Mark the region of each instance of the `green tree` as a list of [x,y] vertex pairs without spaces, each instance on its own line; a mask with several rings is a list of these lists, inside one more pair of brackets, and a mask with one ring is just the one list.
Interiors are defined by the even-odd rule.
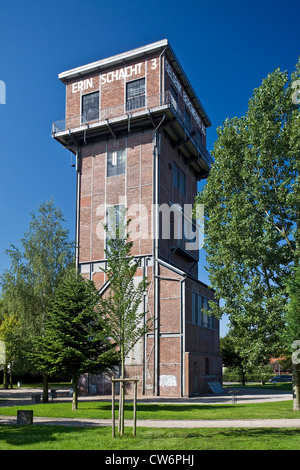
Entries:
[[13,363],[16,358],[17,354],[17,346],[20,340],[18,324],[17,316],[4,314],[0,320],[0,340],[4,342],[5,346],[5,362],[3,365],[3,387],[7,388],[8,383],[7,376],[9,369],[10,375],[10,388],[13,388],[12,376],[13,370]]
[[75,269],[70,269],[62,278],[59,285],[54,290],[53,295],[49,302],[47,310],[47,317],[44,327],[44,334],[36,343],[35,353],[33,355],[34,360],[38,363],[41,370],[48,374],[66,374],[72,378],[73,391],[72,410],[78,409],[78,379],[82,373],[99,373],[109,370],[119,363],[119,356],[112,345],[104,338],[102,322],[96,312],[99,299],[99,294],[92,281],[85,280]]
[[231,369],[236,369],[243,385],[245,385],[245,375],[246,371],[245,366],[243,363],[243,358],[239,354],[237,350],[235,340],[234,342],[235,337],[230,332],[224,337],[220,339],[220,353],[222,356],[223,361],[223,365]]
[[[16,313],[19,321],[22,340],[19,345],[20,350],[22,349],[23,357],[27,357],[32,348],[33,340],[43,335],[44,324],[48,303],[59,280],[66,267],[72,262],[74,255],[73,244],[69,239],[69,231],[64,228],[65,220],[60,209],[54,206],[54,200],[41,203],[36,212],[32,212],[28,230],[20,241],[19,246],[11,245],[7,251],[11,264],[9,269],[5,271],[1,279],[2,294],[4,303],[10,314]],[[48,401],[48,390],[47,377],[44,375],[44,384],[43,397],[44,401]],[[32,372],[35,367],[31,360],[24,364],[25,369],[30,367]]]
[[287,308],[286,320],[285,339],[288,352],[292,354],[293,385],[293,410],[300,411],[300,267],[298,264],[295,268],[288,279],[286,283],[289,296],[289,302]]
[[[121,379],[125,379],[125,360],[128,354],[139,340],[151,327],[151,321],[146,319],[146,314],[140,307],[147,289],[148,284],[146,279],[138,280],[137,273],[139,266],[139,261],[131,255],[131,251],[133,243],[129,240],[128,226],[131,221],[126,222],[126,210],[118,212],[113,208],[109,214],[109,224],[105,227],[108,239],[106,252],[107,260],[106,268],[102,270],[106,275],[107,279],[106,290],[102,295],[100,301],[100,312],[104,320],[104,331],[111,339],[120,352],[121,362]],[[119,414],[119,428],[121,436],[124,432],[124,386],[121,382],[121,388]]]
[[299,107],[292,102],[293,81],[300,77],[300,61],[290,79],[286,72],[276,70],[270,74],[254,92],[249,102],[247,113],[243,117],[227,119],[218,131],[218,137],[213,150],[214,163],[204,189],[197,197],[196,202],[204,204],[205,218],[205,245],[207,256],[209,277],[217,298],[225,300],[223,306],[211,305],[213,313],[219,316],[227,314],[244,349],[244,358],[247,354],[252,362],[261,363],[268,360],[270,356],[279,355],[284,347],[283,336],[288,293],[284,283],[293,266],[298,263],[300,252],[299,248],[300,236],[299,226],[300,216],[300,134]]

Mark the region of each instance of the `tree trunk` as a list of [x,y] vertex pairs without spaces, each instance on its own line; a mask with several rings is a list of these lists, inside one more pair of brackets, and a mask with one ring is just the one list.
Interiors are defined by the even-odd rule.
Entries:
[[240,375],[241,382],[243,386],[246,384],[245,376],[245,372],[243,366],[241,366],[240,371],[241,377]]
[[7,389],[8,388],[7,375],[7,364],[4,364],[3,367],[3,389]]
[[43,403],[48,402],[48,376],[45,374],[43,374]]
[[[119,415],[119,431],[120,435],[124,435],[124,394],[124,382],[120,382],[121,387],[120,392],[120,396]],[[124,379],[125,377],[125,356],[124,358],[122,353],[122,362],[121,379]]]
[[119,385],[119,408],[118,425],[118,431],[120,434],[121,430],[122,414],[123,409],[122,402],[122,382],[120,382]]
[[10,389],[13,389],[13,385],[12,372],[12,364],[10,364]]
[[78,408],[78,377],[73,377],[72,382],[73,387],[72,402],[72,410],[77,410]]
[[293,390],[293,411],[300,411],[300,364],[297,360],[298,363],[293,363]]

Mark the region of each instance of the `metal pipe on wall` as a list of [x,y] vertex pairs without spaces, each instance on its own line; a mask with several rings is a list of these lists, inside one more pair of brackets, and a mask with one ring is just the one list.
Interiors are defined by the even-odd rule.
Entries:
[[80,183],[81,177],[80,179],[81,174],[80,155],[80,149],[76,149],[76,176],[77,180],[76,185],[76,211],[75,232],[75,266],[78,271],[79,268],[79,222],[80,200]]
[[[154,183],[153,194],[154,211],[153,218],[153,243],[154,265],[154,276],[158,275],[158,261],[157,263],[159,252],[159,211],[158,207],[159,203],[159,166],[160,144],[160,136],[159,129],[165,118],[164,114],[161,121],[153,132],[153,179]],[[154,395],[158,397],[159,391],[158,379],[159,371],[159,326],[158,291],[159,287],[158,282],[158,278],[154,277]]]

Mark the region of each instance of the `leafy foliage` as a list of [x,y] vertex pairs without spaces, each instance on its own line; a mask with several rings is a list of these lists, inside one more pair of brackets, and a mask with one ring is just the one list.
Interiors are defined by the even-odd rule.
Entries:
[[109,342],[104,340],[102,332],[102,323],[97,317],[95,312],[99,299],[99,295],[92,281],[85,280],[75,269],[69,269],[55,290],[48,307],[43,336],[39,341],[34,356],[46,373],[51,374],[67,374],[74,378],[83,373],[99,373],[119,363],[118,356]]
[[[136,344],[147,332],[151,327],[151,321],[146,319],[146,313],[140,308],[148,285],[147,281],[144,277],[139,281],[143,273],[138,273],[139,267],[139,261],[131,255],[132,243],[129,239],[128,227],[130,220],[126,221],[126,209],[116,212],[116,208],[112,208],[108,215],[109,225],[105,227],[107,235],[107,247],[106,251],[107,261],[107,266],[103,270],[107,278],[107,283],[103,290],[100,302],[100,310],[102,318],[104,318],[104,331],[111,339],[120,352],[121,362],[121,378],[125,379],[125,359],[128,354]],[[119,431],[122,436],[124,433],[124,384],[121,383],[119,422]]]
[[84,373],[100,373],[108,370],[119,364],[119,356],[111,343],[103,335],[103,325],[100,318],[96,316],[96,310],[99,300],[99,295],[92,281],[85,280],[75,269],[69,269],[61,279],[59,284],[55,289],[47,309],[47,318],[44,323],[43,336],[36,340],[32,358],[45,374],[68,375],[72,378],[73,386],[73,397],[72,408],[77,410],[78,400],[78,380],[80,375]]
[[151,322],[145,319],[145,312],[140,310],[139,307],[143,300],[148,284],[145,278],[136,282],[139,266],[139,260],[134,258],[131,254],[132,244],[128,239],[129,235],[127,229],[129,222],[125,223],[126,213],[125,209],[120,215],[120,222],[116,222],[114,211],[111,212],[110,216],[113,221],[112,226],[114,230],[110,231],[106,228],[108,235],[108,244],[106,252],[107,258],[107,267],[103,270],[107,277],[107,291],[101,296],[100,303],[100,311],[104,318],[104,329],[106,333],[115,343],[120,348],[121,358],[124,364],[125,358],[137,342],[151,328]]
[[292,102],[292,82],[300,76],[300,61],[291,78],[284,72],[277,70],[267,76],[260,87],[255,89],[244,117],[227,119],[218,131],[218,137],[213,150],[214,164],[203,190],[198,196],[196,202],[204,204],[205,212],[205,246],[207,255],[209,278],[218,298],[224,300],[224,306],[212,305],[213,313],[219,316],[228,315],[236,337],[235,349],[246,363],[256,363],[267,360],[269,356],[276,355],[284,348],[283,333],[288,296],[285,281],[300,256],[299,246],[300,236],[299,226],[300,214],[300,122],[299,107]]
[[298,264],[293,270],[290,276],[286,282],[287,290],[289,297],[289,302],[287,307],[286,322],[286,326],[285,335],[286,345],[289,351],[291,351],[291,346],[294,341],[300,341],[300,267]]
[[73,249],[73,244],[69,239],[69,232],[64,227],[65,220],[60,209],[54,205],[54,200],[41,203],[36,212],[32,212],[28,230],[20,241],[19,246],[11,245],[7,252],[11,262],[10,269],[6,270],[0,280],[2,291],[2,299],[8,315],[17,315],[19,330],[18,345],[19,359],[13,366],[27,371],[36,372],[32,361],[26,361],[27,353],[31,351],[34,339],[43,334],[44,322],[46,318],[46,311],[49,300],[65,269],[72,262],[74,254]]

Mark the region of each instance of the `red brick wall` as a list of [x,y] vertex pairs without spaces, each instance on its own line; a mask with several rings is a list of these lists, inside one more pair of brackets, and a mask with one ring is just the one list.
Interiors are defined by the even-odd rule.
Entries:
[[[85,76],[80,81],[78,78],[69,82],[66,87],[66,118],[78,116],[81,114],[81,100],[83,94],[99,91],[99,96],[100,110],[124,104],[126,101],[126,83],[130,81],[145,77],[146,81],[146,95],[150,97],[160,93],[160,64],[159,55],[155,54],[145,59],[134,60],[123,65],[121,64],[115,66],[111,66],[99,73],[95,73]],[[138,73],[129,73],[129,76],[125,76],[124,68],[131,68],[132,71],[136,71]],[[92,79],[92,86],[86,81]],[[150,104],[154,104],[153,99]],[[78,125],[81,123],[78,119]]]
[[[194,205],[195,199],[197,192],[197,180],[195,175],[188,165],[185,164],[184,160],[178,151],[174,151],[165,134],[163,132],[161,142],[160,171],[160,204],[179,204],[183,209],[185,204],[189,204]],[[197,276],[197,266],[192,262],[187,260],[175,252],[171,252],[171,245],[174,244],[172,240],[160,240],[160,256],[175,264],[181,269],[185,271],[188,271],[195,276]],[[186,195],[184,195],[174,186],[173,181],[174,164],[176,163],[186,176]],[[193,253],[198,255],[198,252]]]
[[[152,230],[151,212],[152,198],[152,163],[153,159],[152,148],[152,133],[145,134],[134,137],[130,137],[116,141],[87,146],[81,150],[82,162],[80,193],[80,220],[79,243],[79,263],[100,260],[105,258],[102,222],[104,222],[105,207],[118,204],[126,201],[127,207],[135,210],[127,215],[132,218],[133,226],[128,229],[136,232],[141,235],[134,242],[132,254],[152,254],[152,240],[151,236]],[[127,161],[125,174],[110,177],[106,177],[106,166],[107,152],[115,147],[126,148]],[[139,212],[135,211],[137,204],[143,204],[147,210],[147,223],[141,219],[139,225]]]
[[[133,219],[129,229],[134,239],[132,254],[137,255],[151,255],[153,251],[152,228],[153,180],[153,130],[139,134],[132,135],[116,140],[107,140],[93,144],[88,144],[81,149],[80,214],[79,245],[79,263],[97,261],[105,259],[103,229],[102,224],[105,220],[105,210],[108,206],[125,203],[129,211],[128,216]],[[119,116],[126,99],[126,82],[144,77],[146,78],[146,96],[155,98],[148,99],[147,106],[159,105],[158,95],[161,91],[170,89],[171,80],[167,71],[160,77],[161,67],[159,54],[109,68],[80,81],[75,80],[67,84],[66,97],[66,118],[80,116],[82,95],[99,90],[100,111],[115,106],[120,106]],[[180,277],[172,271],[160,266],[159,275],[173,280],[159,279],[159,337],[158,350],[159,368],[158,372],[159,395],[164,396],[179,396],[181,389],[181,356],[182,350],[181,327],[181,304]],[[192,324],[192,290],[212,299],[214,294],[199,283],[188,278],[185,282],[185,333],[184,353],[185,395],[191,395],[199,390],[203,393],[206,379],[203,375],[209,359],[209,373],[219,375],[221,368],[218,353],[218,321],[214,330]],[[179,151],[174,151],[167,135],[162,130],[159,169],[159,204],[193,204],[197,190],[197,179],[190,167],[186,165]],[[147,394],[152,395],[154,379],[154,334],[145,337],[146,352],[145,365],[138,363],[126,367],[127,376],[139,378],[138,390],[141,394],[143,390],[142,378],[144,373],[146,378],[145,389]],[[160,256],[192,275],[197,277],[197,266],[170,250],[171,240],[159,240]],[[107,151],[126,148],[126,172],[122,175],[107,177],[106,172]],[[173,184],[174,163],[176,163],[186,175],[186,195],[181,194]],[[147,268],[149,283],[147,313],[148,317],[154,314],[154,296],[152,266]],[[140,63],[139,72],[129,77],[107,81],[108,75],[112,78],[125,67],[134,67]],[[92,277],[98,289],[104,284],[105,278],[99,269]],[[136,212],[140,203],[145,207],[146,213],[140,215]],[[179,107],[183,114],[184,106],[183,97],[179,93]],[[192,125],[195,132],[198,125],[192,116]],[[80,120],[73,120],[74,127],[80,124]],[[92,82],[84,81],[93,78]],[[139,236],[135,237],[137,231]]]
[[[74,118],[80,116],[81,112],[81,98],[83,94],[99,91],[99,86],[100,82],[99,78],[99,74],[92,74],[82,80],[75,79],[69,82],[66,86],[66,119],[70,118]],[[76,127],[80,125],[80,119],[72,119],[72,127]],[[88,82],[85,80],[92,80],[92,86],[89,86]]]

